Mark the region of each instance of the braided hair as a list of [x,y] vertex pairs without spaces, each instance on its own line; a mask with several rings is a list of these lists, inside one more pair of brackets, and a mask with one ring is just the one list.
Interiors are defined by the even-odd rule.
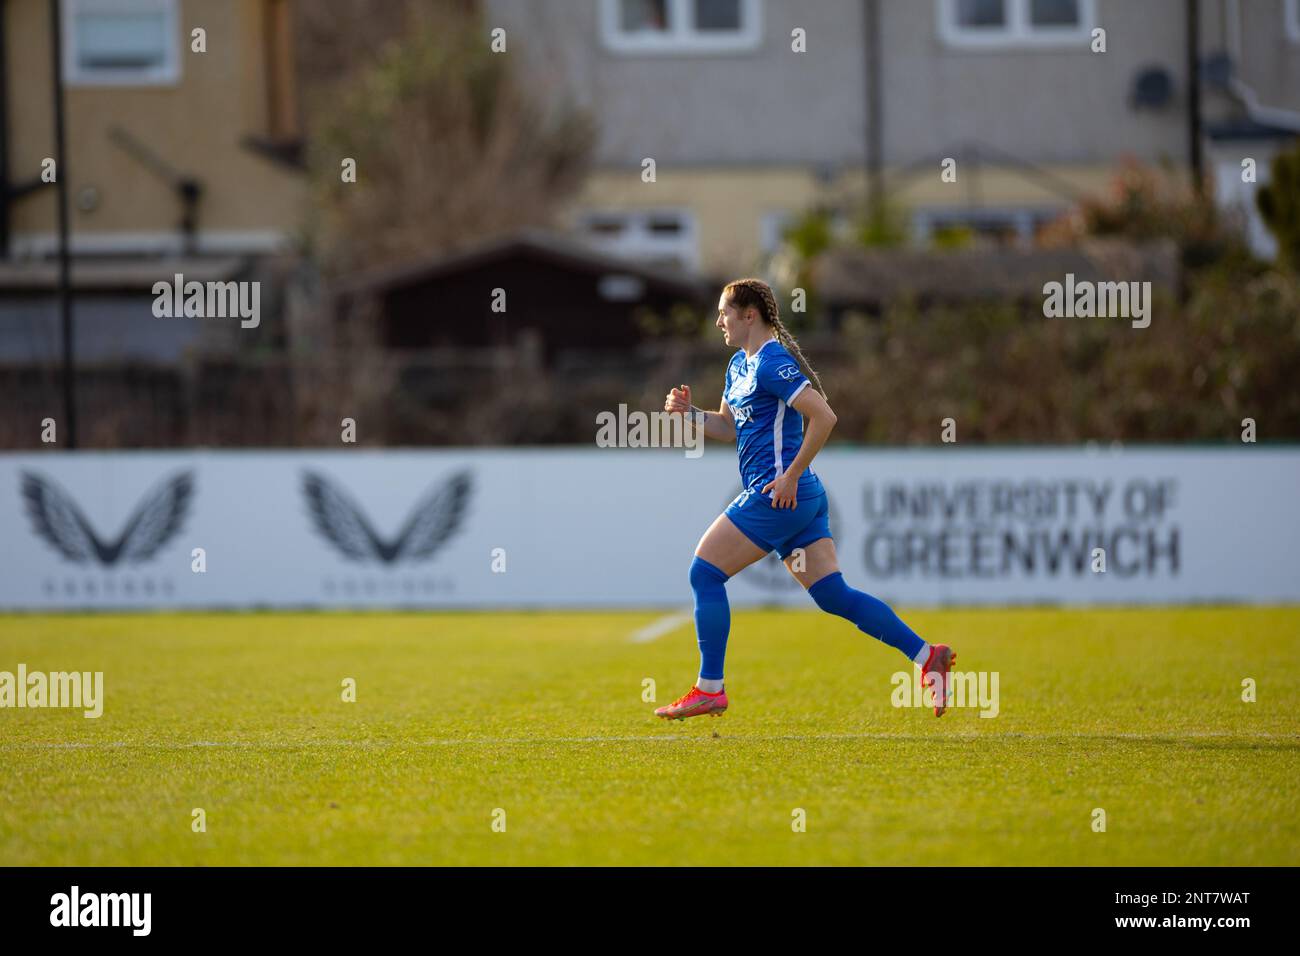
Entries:
[[744,278],[732,281],[724,287],[724,294],[729,302],[740,310],[752,306],[757,308],[764,322],[772,327],[778,340],[796,359],[807,375],[815,389],[825,397],[825,392],[817,374],[804,355],[797,341],[784,325],[780,317],[778,304],[771,287],[759,278]]

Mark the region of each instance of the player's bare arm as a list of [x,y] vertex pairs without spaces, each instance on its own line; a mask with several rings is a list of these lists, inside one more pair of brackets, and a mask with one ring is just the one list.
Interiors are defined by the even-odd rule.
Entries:
[[735,423],[730,410],[724,400],[719,409],[712,412],[697,408],[691,404],[691,394],[689,385],[684,384],[670,390],[665,400],[664,411],[689,415],[687,421],[694,427],[702,427],[706,437],[719,441],[735,442]]
[[790,406],[800,413],[804,420],[805,429],[803,442],[798,453],[787,469],[763,488],[764,493],[771,493],[773,508],[794,508],[797,503],[797,492],[799,480],[826,442],[837,420],[835,414],[822,394],[810,388],[805,388],[791,401]]

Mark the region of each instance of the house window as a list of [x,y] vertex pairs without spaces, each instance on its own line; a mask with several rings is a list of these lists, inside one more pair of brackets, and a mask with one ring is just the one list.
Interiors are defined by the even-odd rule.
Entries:
[[641,211],[602,211],[586,213],[578,219],[578,232],[594,247],[604,252],[641,263],[693,269],[698,259],[695,220],[690,211],[673,209],[657,209]]
[[[799,229],[808,222],[809,214],[806,210],[802,211],[779,210],[761,213],[759,224],[759,246],[761,255],[770,256],[780,253],[789,240],[790,229]],[[844,209],[834,209],[825,214],[830,237],[835,242],[852,242],[854,235],[854,222]]]
[[941,39],[950,46],[981,48],[1003,48],[1019,46],[1070,45],[1083,43],[1089,40],[1096,21],[1095,0],[936,0],[939,32]]
[[710,53],[751,50],[758,47],[760,40],[760,0],[601,0],[601,31],[606,48],[623,53]]
[[178,82],[180,74],[178,40],[177,0],[66,0],[63,19],[64,80],[70,85],[169,85]]
[[1029,248],[1034,246],[1042,229],[1059,218],[1062,210],[1055,208],[1024,207],[1020,208],[929,208],[918,210],[912,214],[912,239],[915,244],[924,246],[954,243],[960,245],[973,244]]
[[1286,31],[1290,40],[1295,43],[1300,43],[1300,0],[1286,0],[1285,9]]
[[786,231],[795,220],[796,215],[788,210],[766,212],[761,215],[759,225],[759,239],[760,253],[765,256],[771,256],[777,254],[781,249]]

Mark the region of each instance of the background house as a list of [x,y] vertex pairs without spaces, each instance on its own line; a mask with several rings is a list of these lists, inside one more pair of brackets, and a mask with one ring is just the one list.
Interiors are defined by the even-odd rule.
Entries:
[[[1250,154],[1264,170],[1277,142],[1300,132],[1300,32],[1296,1],[1070,0],[831,0],[814,4],[771,3],[764,0],[607,0],[551,6],[519,0],[485,0],[487,21],[507,29],[540,76],[562,76],[602,124],[596,171],[572,218],[573,228],[600,246],[639,258],[671,261],[720,275],[757,267],[779,244],[782,226],[812,205],[849,209],[870,184],[905,211],[910,234],[920,243],[947,227],[962,226],[998,241],[1032,244],[1038,231],[1080,197],[1103,191],[1118,161],[1129,156],[1187,178],[1197,164],[1223,186],[1223,197],[1253,219],[1252,184],[1240,183],[1240,159]],[[957,181],[941,180],[940,163],[956,159]],[[657,182],[641,181],[644,159],[656,160]],[[1266,253],[1270,242],[1257,223],[1250,235]],[[1097,27],[1105,30],[1105,53],[1092,51]]]
[[[0,442],[22,448],[40,441],[30,423],[66,407],[83,409],[81,441],[102,446],[242,443],[305,444],[331,440],[347,406],[394,424],[365,432],[376,443],[578,441],[598,406],[659,401],[662,380],[716,379],[712,308],[720,282],[742,274],[766,275],[784,295],[808,285],[809,312],[786,312],[832,383],[905,372],[904,365],[862,369],[863,342],[843,337],[861,312],[901,335],[926,333],[922,323],[889,322],[891,303],[999,302],[1023,310],[1045,273],[1089,258],[1071,247],[1094,230],[1146,241],[1177,229],[1177,268],[1138,260],[1177,296],[1192,295],[1191,266],[1237,261],[1236,233],[1258,257],[1218,285],[1245,290],[1280,249],[1255,207],[1272,162],[1300,133],[1300,0],[823,0],[805,5],[764,0],[231,0],[61,0],[62,36],[51,37],[52,0],[6,0],[0,42],[0,383],[23,413],[0,423]],[[177,273],[202,280],[261,282],[263,315],[258,327],[151,315],[152,285]],[[67,368],[56,298],[56,189],[40,175],[54,148],[53,49],[62,54],[74,332]],[[1220,224],[1176,204],[1116,206],[1116,171],[1140,169],[1174,193],[1205,186],[1226,214]],[[1222,394],[1211,371],[1196,364],[1205,408],[1184,433],[1204,438]],[[1016,381],[1001,369],[964,380],[972,405]],[[879,438],[873,417],[896,413],[865,399],[843,434]],[[1068,437],[1087,429],[1043,419],[1018,437]],[[486,420],[466,411],[480,391],[508,389]],[[1080,368],[1050,386],[1083,392],[1095,370]],[[360,181],[340,181],[343,158],[358,161]],[[424,85],[414,92],[391,79],[409,69]],[[564,390],[578,388],[590,405],[571,411]],[[1180,322],[1219,306],[1181,306]],[[507,291],[508,313],[493,311],[495,289]],[[1101,229],[1086,211],[1110,202]]]
[[[66,167],[77,361],[86,366],[120,363],[174,367],[188,357],[231,351],[243,343],[227,328],[196,318],[175,318],[162,325],[151,311],[153,284],[179,273],[197,281],[260,280],[269,285],[263,304],[268,312],[279,308],[270,261],[289,250],[307,194],[298,158],[300,142],[290,14],[293,0],[250,0],[208,5],[195,0],[64,0],[60,43],[65,109]],[[44,0],[8,0],[1,9],[0,71],[3,75],[3,158],[0,175],[0,361],[21,378],[21,367],[56,362],[62,348],[54,264],[59,213],[49,171],[55,155],[54,72],[50,4]],[[195,29],[202,29],[206,52],[195,51]]]
[[[302,178],[293,161],[299,137],[291,27],[292,0],[242,0],[212,5],[193,0],[63,0],[62,39],[73,251],[79,255],[144,256],[266,253],[282,250],[299,220],[304,195]],[[11,190],[37,180],[54,146],[52,68],[49,4],[46,0],[7,0],[3,7],[4,37],[6,184]],[[3,218],[4,254],[16,260],[49,256],[55,245],[56,209],[53,189],[39,187],[7,201]],[[206,53],[192,51],[194,29],[205,30]]]

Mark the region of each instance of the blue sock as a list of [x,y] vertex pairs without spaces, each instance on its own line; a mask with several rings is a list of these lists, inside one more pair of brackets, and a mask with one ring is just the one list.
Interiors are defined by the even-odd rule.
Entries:
[[841,572],[834,572],[818,581],[808,589],[808,593],[822,610],[848,619],[866,633],[899,650],[910,659],[915,659],[925,642],[914,632],[882,601],[866,593],[850,588],[844,581]]
[[723,678],[723,669],[730,622],[730,609],[724,585],[728,578],[720,569],[696,556],[690,565],[689,580],[695,596],[695,621],[701,657],[700,677],[707,680],[719,680]]

